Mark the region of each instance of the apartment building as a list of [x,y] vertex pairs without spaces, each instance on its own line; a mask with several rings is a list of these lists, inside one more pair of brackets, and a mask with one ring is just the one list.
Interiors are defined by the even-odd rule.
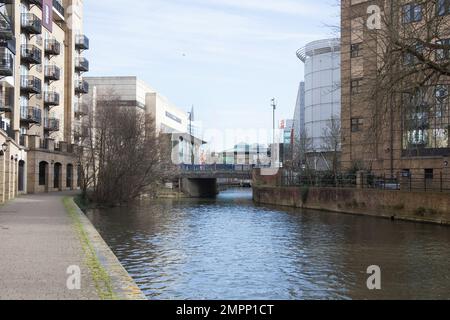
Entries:
[[49,192],[77,188],[77,161],[74,154],[73,126],[78,117],[82,116],[78,107],[81,103],[82,96],[88,92],[88,85],[81,76],[89,70],[89,63],[82,53],[89,48],[89,40],[83,33],[83,0],[9,0],[0,2],[0,115],[1,119],[0,144],[4,142],[4,168],[0,182],[6,194]]
[[[341,6],[342,22],[342,114],[342,163],[344,169],[363,168],[378,174],[401,179],[411,177],[423,179],[421,183],[426,188],[428,183],[439,183],[439,176],[449,179],[449,158],[450,154],[449,133],[449,85],[448,78],[434,75],[417,87],[413,82],[427,74],[433,75],[433,67],[445,66],[449,50],[443,44],[450,44],[449,24],[450,0],[426,1],[391,1],[343,0]],[[401,78],[394,73],[405,75],[409,72],[416,78],[409,76],[387,85],[398,86],[399,95],[392,95],[393,90],[386,87],[384,92],[373,90],[379,84],[382,66],[390,65],[391,78]],[[400,43],[410,35],[416,41],[402,48]],[[380,107],[380,102],[388,94],[391,101],[387,107]],[[398,42],[393,44],[384,39],[392,34],[396,35]],[[386,19],[377,25],[380,16]],[[393,61],[381,61],[386,57]],[[423,71],[414,72],[423,66]],[[382,52],[389,53],[382,58]],[[433,45],[443,46],[437,49]],[[442,190],[442,177],[440,182]]]

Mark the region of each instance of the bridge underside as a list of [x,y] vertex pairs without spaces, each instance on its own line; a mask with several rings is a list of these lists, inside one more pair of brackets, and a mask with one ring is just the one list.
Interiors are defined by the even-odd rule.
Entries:
[[217,196],[218,193],[217,180],[216,178],[184,178],[181,180],[182,184],[182,192],[191,197],[198,198],[209,198]]

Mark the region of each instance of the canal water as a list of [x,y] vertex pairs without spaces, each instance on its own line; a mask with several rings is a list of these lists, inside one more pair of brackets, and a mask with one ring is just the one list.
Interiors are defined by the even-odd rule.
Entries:
[[[138,285],[150,299],[338,299],[450,299],[450,228],[432,225],[392,221],[374,218],[305,210],[260,206],[253,205],[251,191],[238,189],[222,192],[216,200],[161,200],[145,203],[137,207],[91,211],[88,216]],[[367,268],[374,264],[381,268],[381,291],[370,291],[367,287]]]

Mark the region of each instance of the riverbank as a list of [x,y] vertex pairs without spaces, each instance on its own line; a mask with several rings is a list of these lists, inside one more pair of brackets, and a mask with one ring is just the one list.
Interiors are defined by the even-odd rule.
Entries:
[[284,187],[261,185],[254,185],[253,190],[253,199],[255,203],[309,209],[328,211],[340,213],[371,216],[389,219],[446,225],[450,226],[450,196],[440,193],[420,193],[397,191],[348,188],[312,188]]
[[[5,300],[86,300],[119,299],[145,299],[144,296],[92,225],[73,201],[74,193],[57,193],[53,194],[26,195],[8,203],[0,208],[0,270],[0,299]],[[81,286],[77,288],[77,277],[69,277],[76,274],[80,271]]]

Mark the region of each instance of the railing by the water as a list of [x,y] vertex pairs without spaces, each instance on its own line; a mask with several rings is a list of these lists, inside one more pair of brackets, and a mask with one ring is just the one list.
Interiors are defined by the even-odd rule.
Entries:
[[396,191],[397,190],[413,192],[450,192],[450,176],[441,172],[435,174],[421,175],[414,175],[410,173],[397,173],[394,177],[384,174],[374,174],[370,173],[358,174],[350,174],[314,173],[306,174],[287,170],[283,170],[281,178],[281,186],[288,187],[348,188],[388,190]]
[[250,172],[254,169],[261,168],[264,166],[250,165],[246,165],[224,164],[201,165],[191,165],[183,164],[179,166],[181,170],[187,172],[219,172],[217,171],[226,172]]

